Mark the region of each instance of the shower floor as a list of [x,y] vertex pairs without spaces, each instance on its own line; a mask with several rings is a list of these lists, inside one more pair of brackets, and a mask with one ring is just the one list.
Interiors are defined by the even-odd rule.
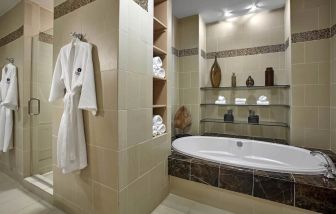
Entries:
[[49,181],[49,183],[53,184],[53,172],[51,171],[49,172],[48,172],[44,174],[41,175],[45,178],[45,179]]

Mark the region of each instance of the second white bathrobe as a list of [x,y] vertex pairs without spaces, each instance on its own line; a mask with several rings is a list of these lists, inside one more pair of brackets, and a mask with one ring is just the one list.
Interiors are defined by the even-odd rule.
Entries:
[[0,103],[1,101],[0,108],[0,151],[7,152],[8,150],[13,148],[13,110],[18,110],[18,99],[17,82],[16,67],[11,63],[5,65],[2,71],[2,77],[0,83]]
[[85,137],[82,110],[90,110],[95,116],[97,110],[95,86],[92,58],[92,48],[91,44],[79,41],[78,39],[74,39],[71,43],[65,46],[61,49],[56,62],[53,77],[49,101],[52,102],[64,97],[64,109],[58,133],[57,146],[57,164],[63,173],[68,173],[85,168],[87,165],[87,157]]

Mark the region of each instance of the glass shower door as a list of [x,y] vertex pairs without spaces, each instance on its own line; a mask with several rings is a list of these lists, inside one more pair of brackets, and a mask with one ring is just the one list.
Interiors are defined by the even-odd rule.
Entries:
[[37,175],[46,179],[52,184],[52,109],[48,99],[50,90],[52,75],[53,58],[52,29],[49,30],[41,33],[33,37],[32,44],[32,59],[31,82],[31,97],[29,103],[30,127],[31,147],[31,175]]

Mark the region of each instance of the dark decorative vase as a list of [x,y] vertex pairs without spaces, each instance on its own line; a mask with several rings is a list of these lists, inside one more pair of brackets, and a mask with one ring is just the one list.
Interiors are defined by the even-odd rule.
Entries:
[[217,56],[215,56],[215,60],[214,63],[211,68],[210,74],[210,78],[212,86],[212,87],[217,88],[220,86],[221,80],[221,69],[217,61]]
[[227,110],[229,111],[225,114],[224,115],[224,122],[229,122],[233,123],[234,119],[233,112],[233,110]]
[[246,81],[246,85],[247,87],[251,87],[254,86],[254,81],[252,77],[250,75]]
[[233,73],[231,79],[231,85],[232,87],[236,87],[236,77],[235,73]]
[[272,67],[268,67],[267,69],[266,67],[265,76],[265,86],[274,86],[274,71]]

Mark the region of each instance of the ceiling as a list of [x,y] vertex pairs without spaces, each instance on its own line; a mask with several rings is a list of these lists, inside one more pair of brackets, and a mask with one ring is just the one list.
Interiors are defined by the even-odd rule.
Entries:
[[[22,0],[0,0],[0,16],[1,16],[11,9],[18,3]],[[34,2],[44,8],[48,10],[53,11],[53,0],[32,0],[30,1]]]
[[[203,18],[206,23],[209,23],[224,20],[227,18],[232,17],[241,16],[253,12],[257,12],[267,10],[271,10],[280,8],[284,7],[286,0],[173,0],[173,13],[175,17],[181,18],[193,15],[200,14]],[[252,7],[253,4],[256,7]]]
[[1,16],[7,12],[7,11],[11,9],[19,2],[21,1],[19,0],[0,0],[0,16]]

